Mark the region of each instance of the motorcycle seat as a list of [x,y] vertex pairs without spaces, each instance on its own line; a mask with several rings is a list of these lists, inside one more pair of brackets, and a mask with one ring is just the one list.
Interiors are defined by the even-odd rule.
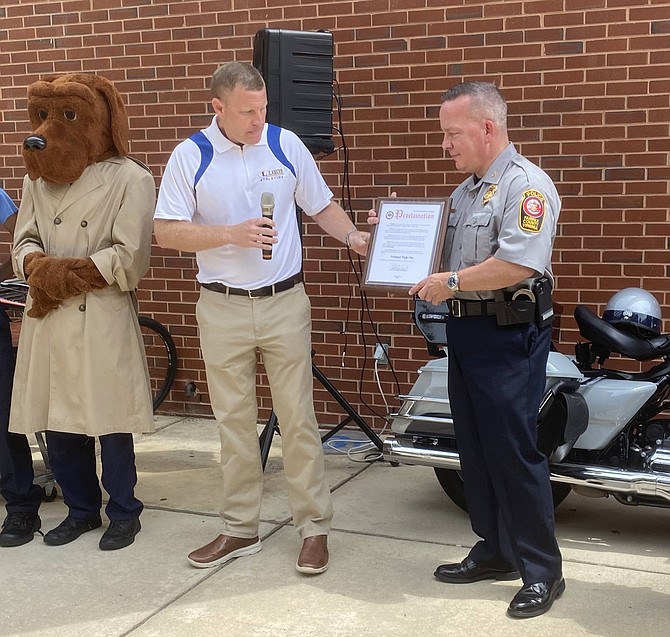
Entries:
[[610,379],[643,382],[657,382],[664,376],[670,374],[670,362],[663,362],[649,370],[640,372],[628,372],[620,370],[601,367],[596,369],[581,369],[584,376],[588,378],[601,377]]
[[574,315],[581,335],[592,343],[614,353],[640,361],[646,361],[670,355],[670,335],[661,335],[654,337],[644,337],[620,330],[598,316],[587,306],[580,305],[575,308]]

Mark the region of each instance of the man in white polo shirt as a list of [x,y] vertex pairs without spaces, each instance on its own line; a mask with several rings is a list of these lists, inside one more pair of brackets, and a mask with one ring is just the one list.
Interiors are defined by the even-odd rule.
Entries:
[[[334,200],[309,151],[294,133],[265,123],[267,99],[263,78],[250,63],[228,62],[214,72],[211,85],[214,117],[211,125],[175,147],[162,179],[155,216],[155,235],[160,246],[196,253],[201,291],[196,312],[212,407],[219,425],[223,476],[221,513],[224,531],[211,542],[189,554],[188,561],[197,568],[212,567],[261,550],[258,532],[263,479],[257,432],[256,351],[260,350],[272,393],[273,407],[280,423],[285,474],[288,481],[294,522],[303,542],[296,566],[299,573],[314,574],[325,572],[329,561],[327,538],[333,513],[329,487],[325,480],[323,453],[313,406],[311,359],[311,310],[302,282],[302,251],[295,202],[329,234],[363,256],[366,252],[370,233],[358,231],[344,210]],[[261,217],[261,199],[265,205],[274,201],[273,219]]]

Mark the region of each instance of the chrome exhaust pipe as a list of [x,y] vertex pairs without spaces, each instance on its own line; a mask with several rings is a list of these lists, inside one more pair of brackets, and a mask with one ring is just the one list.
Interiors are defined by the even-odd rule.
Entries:
[[[550,465],[551,480],[557,482],[609,492],[616,492],[633,495],[661,498],[670,501],[670,473],[661,473],[653,471],[654,467],[666,469],[670,452],[660,450],[650,458],[650,472],[638,472],[608,467],[569,464],[563,463]],[[392,463],[429,466],[460,471],[460,460],[457,452],[434,447],[418,446],[409,441],[400,441],[392,436],[384,439],[383,450],[385,459]]]
[[660,498],[670,501],[670,475],[666,473],[650,472],[638,472],[608,467],[559,464],[550,466],[551,476],[552,481],[609,492],[614,492],[631,495]]
[[432,448],[427,448],[424,446],[416,446],[412,443],[404,440],[401,442],[394,437],[390,436],[383,441],[383,454],[385,459],[391,463],[428,466],[454,470],[460,470],[460,460],[457,452],[441,449],[436,447]]

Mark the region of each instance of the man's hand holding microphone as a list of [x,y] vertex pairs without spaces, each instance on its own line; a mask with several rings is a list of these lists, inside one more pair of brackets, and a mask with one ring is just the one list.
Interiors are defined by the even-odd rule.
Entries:
[[[272,259],[272,245],[278,242],[274,218],[275,198],[272,192],[263,192],[260,199],[261,217],[248,220],[231,228],[236,238],[230,242],[243,247],[261,248],[263,261]],[[342,240],[349,249],[363,256],[367,254],[370,233],[353,228],[342,235],[343,219],[348,220],[339,206],[332,203],[315,217],[322,227],[330,234]],[[343,214],[334,216],[326,213],[333,207]],[[374,223],[378,220],[369,218],[368,223]]]
[[268,192],[264,192],[261,197],[260,205],[261,211],[261,216],[247,220],[239,224],[227,227],[228,239],[224,242],[246,248],[262,248],[262,258],[266,260],[272,258],[272,246],[277,243],[277,232],[273,218],[275,204],[274,195]]
[[[269,192],[263,192],[261,198],[261,211],[263,219],[266,223],[267,227],[272,228],[274,224],[273,218],[275,203],[275,199],[273,194]],[[263,260],[268,260],[272,259],[272,246],[270,243],[269,247],[263,247],[262,252],[262,256]]]

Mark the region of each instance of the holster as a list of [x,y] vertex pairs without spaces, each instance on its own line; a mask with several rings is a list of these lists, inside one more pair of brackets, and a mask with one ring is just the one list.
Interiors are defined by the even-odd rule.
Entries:
[[501,326],[532,323],[535,319],[535,302],[528,296],[518,296],[513,299],[511,293],[505,290],[494,290],[495,309],[497,324]]
[[541,328],[550,325],[553,319],[553,307],[551,293],[552,286],[550,280],[546,277],[542,277],[534,281],[531,288],[521,288],[514,291],[503,290],[494,290],[496,319],[499,326],[509,325],[526,324],[534,322]]
[[532,288],[536,302],[536,322],[539,328],[547,327],[552,324],[554,316],[552,293],[552,285],[551,280],[547,277],[542,277],[534,281]]

